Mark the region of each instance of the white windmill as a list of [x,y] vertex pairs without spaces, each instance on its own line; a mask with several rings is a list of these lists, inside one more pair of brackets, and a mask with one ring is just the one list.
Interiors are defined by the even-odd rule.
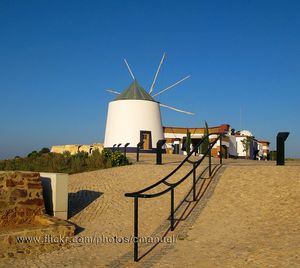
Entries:
[[117,97],[109,103],[107,117],[105,133],[104,146],[106,148],[111,148],[115,145],[120,143],[124,146],[126,143],[130,143],[127,151],[135,151],[137,143],[143,140],[143,149],[152,152],[156,150],[156,145],[157,141],[164,138],[161,116],[160,107],[164,107],[179,112],[191,115],[193,115],[193,113],[181,110],[161,103],[153,98],[172,88],[190,77],[191,76],[187,76],[166,88],[154,94],[152,94],[160,69],[164,61],[166,53],[164,53],[161,60],[148,93],[140,86],[135,78],[127,61],[123,59],[133,80],[129,87],[121,93],[114,90],[106,90],[117,95]]

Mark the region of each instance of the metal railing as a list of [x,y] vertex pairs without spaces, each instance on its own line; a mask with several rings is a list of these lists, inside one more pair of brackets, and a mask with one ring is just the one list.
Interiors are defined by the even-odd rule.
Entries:
[[[209,178],[212,174],[211,163],[211,151],[214,145],[220,140],[220,150],[219,154],[220,160],[220,164],[222,164],[222,137],[225,133],[211,133],[202,138],[202,139],[193,149],[186,157],[175,169],[162,179],[151,185],[141,190],[136,192],[126,193],[125,196],[134,198],[134,261],[136,262],[139,260],[138,255],[138,198],[152,198],[157,197],[170,192],[170,230],[173,231],[175,222],[174,213],[174,189],[188,178],[193,173],[193,183],[192,187],[193,195],[193,201],[196,201],[196,169],[208,155],[209,161],[208,166]],[[170,183],[166,181],[179,170],[186,162],[193,165],[192,169],[183,177],[175,183]],[[198,150],[206,139],[208,142],[208,147],[206,151],[199,160],[193,161],[190,160],[191,156]],[[146,193],[150,190],[152,190],[162,184],[163,184],[169,187],[157,193]],[[208,138],[213,135],[217,135],[217,138],[213,139],[210,143]]]

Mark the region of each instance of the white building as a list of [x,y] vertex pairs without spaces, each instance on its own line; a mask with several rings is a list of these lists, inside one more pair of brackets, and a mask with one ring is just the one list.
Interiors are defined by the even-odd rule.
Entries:
[[[191,135],[191,148],[196,145],[202,140],[205,135],[205,128],[193,128],[171,127],[163,127],[164,132],[164,136],[166,140],[166,149],[167,153],[172,153],[177,143],[180,149],[176,151],[180,154],[185,154],[185,143],[188,131]],[[224,155],[228,156],[228,151],[230,147],[230,140],[227,134],[222,140],[222,149],[220,147],[220,141],[216,142],[212,149],[212,156],[218,156],[221,149]],[[227,124],[222,125],[213,127],[209,127],[208,131],[212,134],[210,137],[210,142],[217,138],[219,134],[229,131],[230,126]]]
[[[262,157],[266,158],[269,152],[269,141],[257,141],[253,135],[250,131],[246,130],[235,132],[231,128],[229,124],[223,124],[215,127],[209,127],[209,133],[218,133],[220,134],[225,132],[226,134],[222,139],[222,149],[220,145],[220,141],[216,142],[212,149],[212,156],[219,156],[221,150],[224,157],[244,158],[255,159],[259,158],[260,160]],[[167,142],[167,153],[175,153],[176,144],[179,144],[179,148],[176,153],[185,154],[184,148],[187,135],[187,132],[189,132],[191,136],[191,141],[192,147],[198,144],[204,136],[205,130],[204,128],[193,128],[171,127],[164,127],[164,135]],[[218,135],[210,135],[210,141],[213,141]]]

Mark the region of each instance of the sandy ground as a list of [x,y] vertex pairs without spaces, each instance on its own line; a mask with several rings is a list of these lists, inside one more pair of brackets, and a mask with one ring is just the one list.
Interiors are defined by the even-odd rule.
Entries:
[[[152,199],[144,199],[139,202],[139,235],[145,237],[162,236],[166,231],[169,238],[176,238],[176,243],[160,243],[136,264],[132,260],[132,244],[123,241],[133,235],[133,199],[124,197],[124,193],[137,190],[147,186],[166,175],[180,163],[182,156],[163,156],[164,165],[154,165],[155,159],[154,155],[141,155],[141,162],[128,166],[71,175],[69,183],[70,221],[77,225],[80,231],[75,238],[83,240],[87,237],[94,239],[91,243],[71,243],[56,251],[22,259],[0,259],[0,267],[19,267],[23,266],[38,267],[116,267],[299,267],[300,223],[299,213],[300,209],[300,161],[288,161],[285,167],[274,166],[274,162],[264,162],[240,160],[227,160],[211,180],[205,172],[197,187],[197,201],[193,203],[190,195],[185,198],[191,186],[191,177],[175,191],[176,205],[185,199],[182,205],[176,212],[177,226],[174,232],[168,232],[169,225],[170,195]],[[140,244],[140,257],[155,244]],[[174,181],[184,175],[192,166],[185,165]],[[117,238],[119,242],[108,242],[110,241]],[[198,169],[197,175],[205,168]],[[212,162],[217,165],[217,159]],[[132,160],[135,156],[129,155]]]

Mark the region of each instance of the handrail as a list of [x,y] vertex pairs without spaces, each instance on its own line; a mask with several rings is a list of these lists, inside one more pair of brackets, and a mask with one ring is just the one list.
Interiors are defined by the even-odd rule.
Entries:
[[[125,193],[125,196],[134,198],[134,261],[139,261],[138,254],[138,198],[152,198],[160,196],[170,191],[171,193],[171,204],[170,221],[171,225],[170,230],[173,231],[175,222],[174,215],[174,189],[188,178],[193,173],[193,184],[192,188],[193,192],[193,201],[196,201],[196,169],[202,162],[207,155],[209,156],[209,166],[208,164],[210,178],[212,174],[211,167],[211,151],[214,145],[220,140],[220,164],[222,164],[222,138],[225,133],[210,133],[205,135],[202,139],[185,158],[177,167],[166,176],[162,179],[151,185],[145,188],[138,191],[129,193]],[[166,180],[176,173],[186,162],[187,162],[193,165],[193,167],[188,173],[175,183],[171,183]],[[206,151],[200,159],[196,161],[192,161],[189,159],[199,148],[204,141],[205,140],[209,140],[210,135],[218,135],[212,142],[208,142],[208,147]],[[151,193],[147,194],[146,192],[161,184],[168,186],[168,188],[161,191],[157,193]]]
[[[207,135],[193,148],[193,149],[186,157],[175,169],[162,179],[155,183],[145,188],[135,192],[127,193],[124,195],[127,197],[152,198],[150,197],[160,196],[158,195],[153,196],[147,195],[141,195],[146,191],[152,189],[162,183],[164,183],[168,185],[169,186],[174,185],[174,184],[167,183],[166,180],[176,173],[185,163],[186,162],[193,164],[197,164],[197,168],[203,160],[207,155],[209,152],[219,139],[219,137],[215,140],[213,142],[209,143],[209,147],[201,159],[193,162],[188,159],[196,152],[203,142],[206,139],[211,135],[221,135],[218,133],[211,133]],[[192,174],[192,169],[188,174],[188,175],[184,177],[185,179]],[[181,180],[180,179],[180,183],[175,183],[175,185],[173,188],[177,186],[178,185],[183,181]],[[172,189],[168,189],[168,191],[170,190]],[[162,192],[165,193],[165,191]]]

